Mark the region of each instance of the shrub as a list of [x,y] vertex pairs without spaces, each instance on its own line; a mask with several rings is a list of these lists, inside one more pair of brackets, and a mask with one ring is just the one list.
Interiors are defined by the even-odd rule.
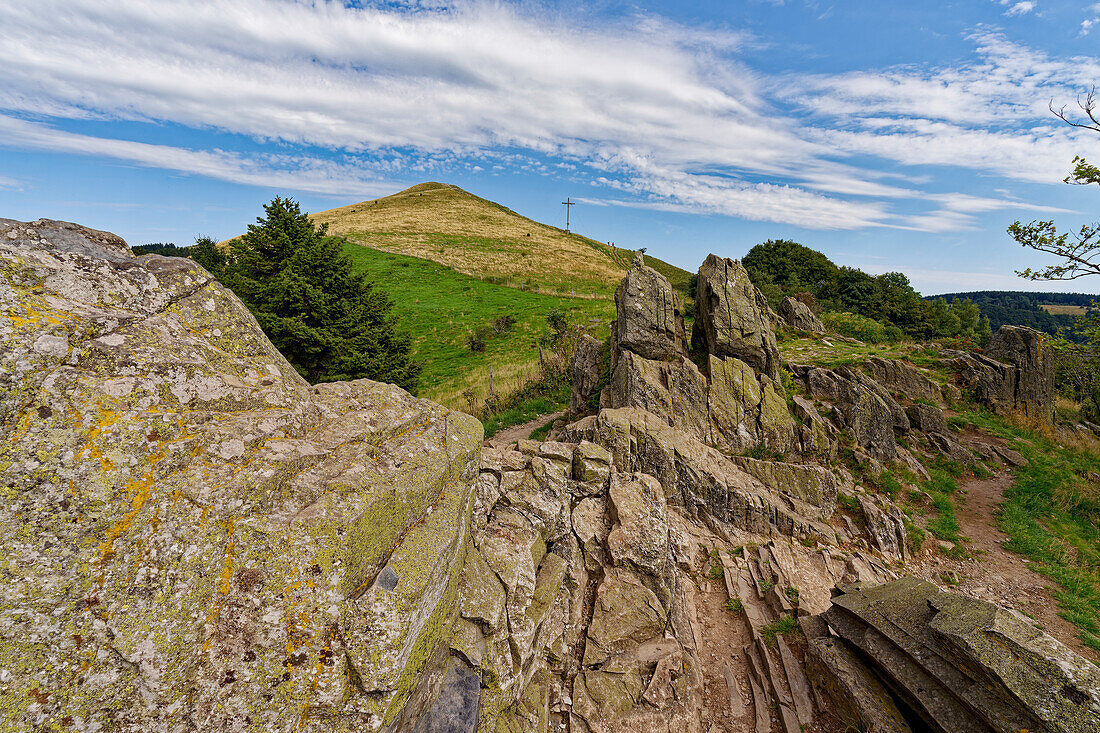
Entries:
[[868,343],[885,343],[890,340],[887,334],[887,327],[880,322],[870,318],[852,313],[840,312],[828,312],[821,315],[824,324],[830,331]]

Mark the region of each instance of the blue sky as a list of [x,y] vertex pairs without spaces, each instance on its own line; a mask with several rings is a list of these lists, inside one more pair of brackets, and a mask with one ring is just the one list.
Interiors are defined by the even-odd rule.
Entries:
[[274,194],[292,195],[312,211],[388,194],[427,179],[453,183],[544,222],[563,224],[563,198],[574,197],[573,229],[695,269],[709,251],[736,258],[766,238],[791,238],[872,272],[903,270],[923,293],[976,289],[1043,289],[1100,292],[1100,282],[1030,283],[1015,278],[1012,271],[1050,261],[1013,243],[1004,230],[1011,221],[1054,218],[1066,229],[1095,221],[1100,189],[1061,184],[1076,153],[1100,161],[1100,134],[1068,127],[1052,117],[1047,104],[1068,105],[1100,80],[1100,3],[1003,0],[956,2],[782,0],[626,3],[357,2],[77,0],[4,0],[0,13],[0,217],[64,219],[119,233],[134,245],[158,240],[189,244],[198,234],[223,238],[241,232]]

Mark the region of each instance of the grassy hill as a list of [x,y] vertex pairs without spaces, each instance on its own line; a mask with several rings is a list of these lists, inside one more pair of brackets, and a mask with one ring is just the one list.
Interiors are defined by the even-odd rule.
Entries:
[[[499,394],[515,389],[539,372],[538,342],[550,331],[545,318],[553,309],[565,313],[570,323],[587,329],[599,338],[606,337],[614,312],[613,294],[635,254],[527,218],[505,207],[444,183],[424,183],[390,196],[312,214],[315,223],[328,223],[330,232],[348,238],[347,254],[395,301],[395,313],[401,328],[412,335],[414,357],[424,366],[419,394],[457,409],[469,409],[468,395],[481,399],[487,394],[489,367],[493,369],[495,391]],[[484,352],[470,349],[470,336],[505,315],[515,320],[509,329],[486,337]],[[667,276],[674,286],[686,295],[689,272],[648,256],[645,262]]]
[[[424,183],[386,197],[319,212],[311,216],[316,223],[328,223],[330,232],[374,249],[431,260],[478,279],[515,288],[573,297],[609,299],[626,271],[634,253],[529,219],[507,208],[450,185],[439,183]],[[646,260],[666,274],[676,287],[686,291],[688,272],[652,258]]]

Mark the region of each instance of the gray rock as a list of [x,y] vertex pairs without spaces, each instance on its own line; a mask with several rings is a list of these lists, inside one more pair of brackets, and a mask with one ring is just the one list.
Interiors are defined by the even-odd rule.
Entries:
[[668,361],[686,354],[686,337],[679,300],[666,277],[641,263],[641,258],[636,258],[633,265],[615,292],[616,318],[614,325],[614,343],[617,349],[628,351],[649,360]]
[[851,729],[857,729],[869,733],[911,733],[912,729],[875,673],[868,669],[843,640],[829,637],[812,637],[806,646],[807,672],[815,688],[834,702],[839,718]]
[[738,261],[721,258],[712,254],[707,257],[699,270],[692,340],[692,345],[718,357],[735,357],[752,367],[754,371],[778,380],[780,361],[775,337],[768,320],[768,306],[765,298],[751,282],[745,269]]
[[778,315],[791,327],[798,330],[818,334],[822,334],[827,331],[821,321],[805,303],[788,295],[780,304],[778,308]]
[[924,404],[913,404],[905,409],[912,429],[922,433],[948,433],[948,426],[942,410],[935,406]]
[[570,412],[575,414],[584,412],[588,410],[590,400],[598,387],[601,380],[601,371],[604,367],[601,357],[604,344],[591,336],[584,334],[579,340],[570,361],[570,372],[572,379],[570,402]]
[[251,726],[273,731],[298,730],[305,706],[364,730],[377,730],[382,716],[397,717],[416,678],[446,645],[445,629],[458,612],[454,591],[462,570],[483,430],[474,419],[370,380],[309,386],[271,345],[243,304],[188,258],[134,257],[117,237],[63,222],[3,222],[0,226],[0,428],[5,500],[0,508],[2,526],[27,528],[0,538],[7,573],[0,587],[0,619],[6,619],[0,667],[13,674],[4,694],[20,702],[5,708],[6,727],[31,730],[43,722],[30,692],[41,689],[90,728],[145,732],[185,720],[195,729],[226,730]]
[[874,380],[891,392],[898,393],[912,400],[927,400],[937,402],[941,399],[941,390],[938,384],[926,376],[914,364],[901,360],[891,360],[875,357],[864,363],[863,368]]
[[859,500],[872,546],[888,556],[904,559],[909,558],[908,534],[904,521],[904,515],[898,507],[883,497],[872,498],[866,495],[859,495]]
[[1053,385],[1054,373],[1054,358],[1048,344],[1049,337],[1033,329],[1016,326],[1002,326],[995,334],[983,354],[955,352],[952,364],[962,385],[972,390],[977,400],[999,414],[1015,413],[1047,421],[1053,421],[1054,399]]

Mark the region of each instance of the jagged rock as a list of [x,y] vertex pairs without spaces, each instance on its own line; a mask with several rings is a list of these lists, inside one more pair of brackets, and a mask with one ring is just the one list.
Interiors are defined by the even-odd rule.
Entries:
[[600,384],[603,365],[603,343],[585,333],[578,341],[570,362],[570,372],[572,379],[570,402],[570,412],[577,413],[588,410],[590,401]]
[[611,379],[608,404],[610,408],[639,407],[664,418],[669,423],[705,442],[710,438],[707,382],[694,363],[685,358],[679,357],[672,361],[658,361],[646,359],[628,351],[624,351],[620,354]]
[[[396,718],[445,645],[445,629],[458,612],[454,590],[461,573],[482,432],[475,420],[370,380],[309,386],[270,344],[242,303],[188,258],[134,257],[115,236],[60,222],[1,221],[0,235],[0,419],[6,439],[0,449],[5,494],[0,523],[20,530],[1,539],[6,567],[0,591],[0,666],[8,672],[5,719],[13,728],[36,728],[42,715],[72,718],[88,729],[147,730],[186,721],[199,729],[232,729],[250,724],[268,730],[298,730],[308,708],[312,725],[339,718],[343,724],[371,731]],[[49,707],[36,702],[35,689],[49,695]]]
[[637,258],[615,292],[616,316],[613,341],[615,350],[624,350],[650,360],[667,361],[686,355],[686,335],[679,300],[667,279],[655,270],[644,265],[641,256]]
[[835,477],[828,469],[818,466],[759,460],[746,457],[735,457],[734,461],[738,466],[769,488],[779,493],[796,498],[818,509],[820,518],[827,518],[835,511],[837,502],[837,485]]
[[869,733],[911,733],[912,729],[876,675],[862,663],[844,641],[835,638],[821,637],[809,639],[806,653],[807,671],[815,687],[834,701],[839,718],[851,729],[857,729]]
[[823,418],[811,401],[799,395],[793,395],[792,400],[793,414],[801,423],[799,430],[800,441],[803,452],[813,453],[832,458],[835,454],[837,429],[828,421]]
[[708,362],[710,378],[708,398],[710,431],[699,438],[729,452],[742,452],[758,445],[763,445],[783,453],[798,446],[796,426],[787,408],[782,386],[762,374],[759,378],[748,364],[732,357],[722,358],[711,355]]
[[984,352],[988,357],[1015,366],[1017,371],[1013,393],[1013,409],[1029,417],[1035,417],[1049,421],[1053,421],[1055,356],[1049,345],[1049,336],[1034,329],[1018,326],[1002,326],[993,336]]
[[604,448],[586,440],[581,440],[573,453],[572,475],[575,480],[602,487],[606,484],[611,474],[611,454]]
[[947,433],[931,433],[926,436],[931,444],[937,449],[952,460],[967,464],[972,464],[977,462],[975,455],[951,435]]
[[948,434],[948,426],[942,410],[936,406],[918,403],[905,408],[911,428],[925,434],[932,433]]
[[994,446],[993,449],[1004,462],[1014,467],[1021,467],[1027,465],[1029,462],[1021,453],[1005,446]]
[[699,269],[692,340],[693,346],[715,356],[736,358],[746,363],[755,371],[778,381],[780,361],[774,334],[768,322],[768,306],[765,298],[751,282],[745,269],[738,261],[721,258],[713,254],[708,256]]
[[667,623],[667,611],[658,598],[633,572],[624,568],[615,568],[608,570],[599,586],[592,619],[587,632],[587,641],[583,662],[586,666],[602,664],[615,656],[628,653],[642,643],[661,636]]
[[793,366],[794,373],[803,380],[811,396],[832,403],[838,423],[841,427],[849,430],[857,443],[868,451],[872,457],[878,460],[893,460],[897,455],[896,434],[907,432],[910,426],[906,412],[889,394],[884,388],[868,376],[844,367],[833,370],[815,367]]
[[973,390],[976,398],[998,414],[1016,413],[1048,421],[1053,421],[1053,397],[1054,362],[1046,335],[1033,329],[1017,326],[1002,326],[994,335],[984,354],[954,352],[953,365],[963,386]]
[[911,400],[926,400],[937,402],[941,399],[941,390],[938,384],[926,376],[914,364],[901,360],[891,360],[875,357],[862,364],[864,370],[877,382],[891,392],[898,393]]
[[904,515],[896,505],[881,497],[876,497],[877,501],[866,495],[859,495],[859,500],[872,546],[889,556],[905,559],[909,558],[908,535],[904,520]]
[[611,483],[608,494],[617,521],[606,542],[615,566],[627,566],[658,579],[669,578],[672,567],[669,545],[669,533],[664,490],[659,481],[653,477],[645,474],[635,474],[631,476],[616,474]]
[[884,585],[854,589],[833,599],[833,605],[823,616],[836,633],[855,648],[877,676],[912,715],[914,726],[947,731],[1041,731],[1083,733],[1100,729],[1100,669],[1037,628],[1033,622],[1016,613],[966,595],[942,591],[931,584],[915,578],[904,578]]
[[826,329],[820,320],[806,304],[792,296],[786,296],[778,307],[778,314],[788,325],[797,330],[820,334],[826,333]]

